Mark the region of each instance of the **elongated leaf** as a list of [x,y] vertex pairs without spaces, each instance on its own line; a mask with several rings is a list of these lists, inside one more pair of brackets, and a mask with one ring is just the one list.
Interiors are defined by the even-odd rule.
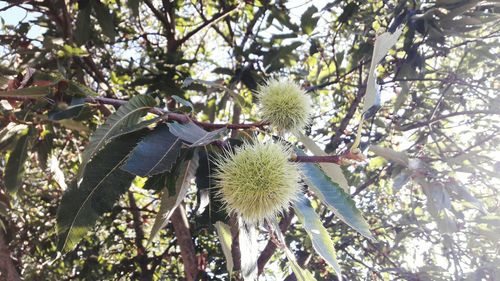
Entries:
[[452,208],[451,201],[449,194],[446,190],[443,184],[436,182],[430,182],[423,178],[418,178],[414,179],[421,185],[423,192],[427,198],[427,210],[431,215],[434,219],[436,223],[439,230],[444,233],[453,233],[458,231],[457,223],[455,218],[452,212],[451,213]]
[[476,208],[484,214],[487,214],[488,212],[484,204],[478,199],[470,193],[466,187],[461,185],[458,183],[450,183],[446,185],[447,189],[454,193],[458,198],[468,202],[470,203]]
[[152,241],[160,229],[162,229],[168,222],[173,212],[178,207],[185,197],[190,186],[191,181],[194,177],[199,164],[199,159],[197,151],[194,151],[192,158],[183,162],[178,176],[176,180],[175,189],[175,194],[173,194],[165,187],[162,194],[160,204],[160,209],[155,219],[151,232],[148,244]]
[[[370,232],[368,224],[356,207],[355,203],[352,199],[338,184],[333,182],[315,163],[301,163],[301,170],[304,176],[304,180],[320,200],[334,212],[334,214],[347,224],[364,236],[370,239],[375,239]],[[300,150],[296,149],[297,155],[306,155]]]
[[377,155],[386,159],[397,163],[406,167],[408,167],[409,163],[409,159],[407,155],[403,152],[399,152],[389,148],[373,145],[368,148]]
[[138,123],[141,116],[156,105],[155,100],[151,97],[142,95],[133,97],[129,102],[123,105],[114,113],[110,116],[108,118],[104,124],[98,128],[90,138],[88,145],[82,155],[82,163],[80,167],[79,175],[82,175],[88,162],[93,156],[97,152],[109,141],[113,138],[126,132],[129,128],[134,126]]
[[4,181],[7,191],[12,194],[16,193],[19,188],[22,184],[22,180],[24,175],[25,170],[24,166],[28,156],[28,152],[29,138],[30,134],[29,131],[22,135],[18,140],[16,145],[12,152],[11,152],[7,163],[5,169]]
[[258,267],[257,262],[259,255],[258,251],[257,232],[255,226],[251,225],[245,225],[240,218],[239,221],[239,233],[238,238],[241,255],[240,264],[241,262],[241,273],[244,281],[250,281],[257,280],[258,274]]
[[49,119],[54,120],[59,120],[72,118],[78,116],[78,115],[82,110],[85,104],[85,99],[80,97],[73,97],[69,106],[63,110],[55,110],[48,113],[48,115]]
[[332,241],[328,232],[323,225],[315,211],[306,197],[302,196],[295,202],[293,207],[298,218],[311,239],[314,249],[335,271],[341,281],[341,270],[336,258],[335,250]]
[[161,117],[158,117],[140,122],[134,125],[132,125],[122,130],[115,135],[109,140],[112,140],[121,136],[131,133],[139,131],[151,126],[152,125],[159,122],[162,118]]
[[93,91],[93,90],[86,86],[77,82],[73,81],[68,81],[68,89],[66,90],[66,94],[77,97],[95,97],[99,95],[99,94]]
[[230,277],[231,278],[234,266],[234,263],[231,250],[232,244],[232,238],[229,225],[226,224],[220,221],[215,222],[215,226],[223,252],[224,256],[225,256],[227,269]]
[[91,26],[91,21],[90,17],[91,13],[91,7],[90,3],[85,3],[85,1],[80,1],[79,8],[75,26],[75,30],[74,34],[75,40],[80,45],[85,43],[91,36],[93,29]]
[[57,216],[57,229],[59,238],[58,249],[66,251],[71,250],[81,239],[85,235],[89,229],[95,225],[96,221],[101,215],[110,210],[119,197],[127,191],[134,177],[134,176],[124,171],[119,168],[123,163],[132,149],[143,135],[142,131],[121,137],[108,144],[104,149],[97,153],[86,169],[80,184],[77,185],[76,180],[71,183],[68,190],[64,193],[59,208]]
[[167,125],[161,124],[151,133],[144,138],[131,153],[129,158],[123,166],[122,169],[132,174],[144,177],[150,176],[169,171],[175,163],[180,153],[182,144],[181,139],[172,134],[169,130]]
[[197,125],[193,121],[185,124],[173,123],[169,123],[168,125],[172,133],[180,138],[184,141],[191,144],[190,147],[203,146],[208,145],[208,144],[221,138],[221,136],[227,132],[227,128],[223,128],[209,132],[206,131]]
[[363,112],[366,118],[373,116],[380,107],[380,90],[376,80],[377,77],[376,72],[376,68],[379,63],[385,56],[390,49],[394,46],[401,35],[402,34],[404,25],[399,26],[394,33],[386,32],[376,37],[374,46],[373,51],[367,84]]
[[283,245],[283,250],[289,262],[289,264],[296,277],[298,281],[316,281],[316,280],[312,274],[307,270],[300,267],[300,266],[297,262],[294,255],[289,249],[286,245],[287,245],[283,234],[280,229],[278,225],[274,221],[273,226],[275,230],[277,240]]
[[27,126],[28,125],[22,124],[9,123],[7,126],[0,130],[0,150],[7,146],[12,142],[16,135],[24,130],[26,130]]
[[128,2],[127,0],[127,5],[131,11],[133,16],[136,17],[139,15],[139,8],[140,0],[129,0]]
[[304,33],[308,35],[310,35],[315,28],[319,19],[318,15],[317,17],[313,15],[318,12],[318,9],[313,5],[312,5],[302,14],[301,19],[301,28]]
[[65,180],[65,176],[63,172],[60,168],[59,165],[60,161],[59,160],[55,155],[51,155],[49,165],[53,180],[57,183],[62,190],[66,190],[67,186]]
[[[340,185],[345,192],[349,192],[349,185],[347,180],[339,164],[331,163],[319,163],[321,168],[332,180]],[[295,135],[301,143],[302,142],[306,148],[316,156],[327,156],[328,154],[321,149],[312,139],[300,132]]]
[[114,24],[113,20],[113,16],[110,12],[107,6],[99,1],[100,0],[97,0],[92,2],[96,18],[103,32],[103,34],[113,41],[117,35]]
[[19,97],[34,98],[38,98],[46,96],[52,93],[52,86],[39,86],[35,87],[31,87],[13,90],[4,91],[0,91],[0,97]]
[[170,97],[178,103],[189,109],[187,112],[193,112],[195,110],[193,104],[189,101],[182,98],[176,95],[173,95]]

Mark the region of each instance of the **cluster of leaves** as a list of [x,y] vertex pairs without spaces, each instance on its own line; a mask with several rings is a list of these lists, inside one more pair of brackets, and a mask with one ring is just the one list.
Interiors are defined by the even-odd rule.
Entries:
[[[313,2],[295,7],[286,3],[269,4],[265,1],[215,1],[203,4],[184,1],[164,1],[159,8],[151,1],[94,1],[41,1],[30,4],[8,3],[0,14],[27,13],[27,19],[13,25],[2,24],[0,147],[2,151],[0,205],[0,249],[10,249],[14,267],[27,279],[176,279],[182,275],[189,278],[220,279],[249,265],[244,252],[239,262],[232,253],[235,231],[214,195],[209,158],[220,149],[220,138],[235,146],[252,131],[210,127],[202,128],[199,123],[166,121],[153,115],[159,110],[178,113],[207,123],[257,121],[254,90],[266,78],[276,75],[295,77],[311,95],[316,105],[311,127],[297,137],[297,145],[316,155],[346,152],[355,140],[356,113],[366,113],[359,149],[370,155],[368,164],[342,168],[334,164],[303,164],[304,180],[310,192],[293,205],[293,215],[285,214],[274,238],[262,232],[258,240],[267,244],[256,268],[268,276],[280,276],[289,269],[299,279],[333,280],[340,270],[347,280],[374,278],[385,280],[477,280],[498,278],[500,206],[498,202],[498,114],[498,16],[495,4],[478,1],[332,1],[321,8]],[[383,29],[402,34],[394,49],[381,51],[374,39]],[[290,247],[281,251],[290,263],[284,263],[283,255],[273,255],[277,240]],[[97,96],[129,100],[106,106]],[[76,249],[55,260],[58,250]],[[365,110],[360,109],[365,94]]]

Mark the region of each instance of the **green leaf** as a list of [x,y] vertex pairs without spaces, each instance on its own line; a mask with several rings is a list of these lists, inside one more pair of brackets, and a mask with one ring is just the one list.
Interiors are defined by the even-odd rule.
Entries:
[[95,224],[98,218],[106,212],[110,211],[114,204],[128,189],[134,178],[134,176],[124,171],[119,168],[123,163],[132,149],[143,135],[141,131],[115,139],[102,150],[96,154],[92,160],[87,166],[80,184],[78,185],[76,180],[71,183],[69,188],[63,195],[57,215],[58,249],[65,251],[71,250]]
[[313,17],[314,14],[318,12],[318,9],[313,5],[312,5],[302,14],[301,19],[301,28],[304,33],[308,35],[310,35],[315,28],[319,19],[319,17]]
[[239,233],[238,237],[240,252],[241,252],[240,265],[241,265],[240,269],[243,280],[257,280],[258,274],[258,268],[257,261],[259,256],[258,247],[258,234],[255,226],[251,226],[245,225],[241,220],[238,222],[239,226]]
[[[370,232],[368,224],[356,207],[355,203],[352,199],[338,184],[334,182],[314,163],[301,163],[301,168],[306,183],[315,193],[322,203],[329,207],[334,213],[338,217],[344,222],[369,239],[374,239],[373,235]],[[301,150],[296,149],[297,155],[305,155]]]
[[372,56],[368,79],[363,110],[364,117],[367,118],[373,116],[380,107],[380,91],[379,86],[376,80],[377,77],[375,72],[376,68],[379,63],[386,55],[391,48],[395,45],[402,33],[404,25],[399,26],[394,33],[386,32],[376,37]]
[[279,242],[283,245],[282,248],[286,256],[290,266],[296,277],[298,281],[316,281],[316,280],[312,274],[307,270],[300,267],[300,266],[297,262],[294,255],[289,249],[287,246],[284,236],[276,222],[272,223],[272,224],[275,231],[276,237]]
[[452,212],[451,198],[450,198],[449,194],[442,183],[438,182],[430,182],[423,178],[418,178],[414,179],[421,185],[423,192],[427,198],[427,210],[431,215],[434,219],[436,223],[439,230],[443,233],[453,233],[458,231],[457,223],[454,216]]
[[95,92],[91,89],[86,86],[74,81],[68,81],[68,88],[66,91],[67,94],[71,96],[80,97],[94,97],[99,95]]
[[323,225],[314,209],[312,207],[308,199],[304,196],[300,196],[293,206],[296,214],[299,220],[308,234],[315,250],[335,271],[340,278],[341,276],[341,270],[336,258],[335,250],[332,241],[328,232]]
[[52,86],[38,86],[36,87],[31,87],[12,90],[4,91],[0,91],[0,97],[15,97],[38,98],[46,96],[52,93]]
[[470,193],[468,189],[464,186],[456,182],[451,182],[446,184],[446,188],[451,192],[458,198],[468,202],[484,214],[487,214],[488,212],[484,204],[478,199]]
[[131,11],[133,16],[136,17],[139,15],[139,8],[140,0],[128,0],[127,3],[127,5]]
[[341,15],[339,15],[338,19],[337,19],[339,23],[347,23],[350,18],[356,13],[359,8],[358,4],[354,2],[350,2],[345,6]]
[[[349,185],[347,180],[339,164],[331,163],[319,163],[322,170],[332,179],[342,187],[345,192],[349,192]],[[327,156],[328,154],[321,149],[316,143],[316,142],[304,134],[299,132],[296,135],[300,142],[302,142],[306,148],[316,156]]]
[[220,221],[215,222],[215,226],[221,247],[226,260],[226,266],[231,280],[231,278],[234,266],[234,263],[231,250],[232,244],[232,238],[229,225],[226,224]]
[[191,102],[180,97],[176,95],[173,95],[170,97],[178,103],[189,109],[187,112],[192,112],[194,111],[194,107],[192,103]]
[[109,116],[105,123],[97,129],[91,137],[87,146],[82,155],[82,163],[80,167],[79,175],[82,175],[89,160],[109,141],[113,138],[123,134],[133,127],[135,128],[141,117],[145,113],[156,105],[155,100],[149,96],[140,95],[134,97],[125,104],[120,107],[116,112]]
[[30,136],[30,128],[25,134],[21,136],[17,142],[16,146],[10,154],[8,161],[5,168],[4,181],[5,186],[8,192],[14,195],[22,184],[22,180],[25,172],[24,166],[28,156],[28,148]]
[[106,36],[114,42],[114,40],[117,35],[114,24],[113,20],[113,16],[106,5],[97,0],[98,1],[93,1],[93,6],[96,18],[105,36]]
[[197,125],[193,122],[182,124],[174,122],[168,124],[171,132],[186,142],[191,143],[190,147],[205,146],[221,138],[223,134],[227,133],[227,128],[223,128],[209,132],[206,131]]
[[27,129],[27,125],[23,124],[8,123],[4,128],[0,130],[0,150],[1,150],[10,145],[17,135],[19,133]]
[[299,28],[296,24],[292,23],[291,18],[289,14],[289,11],[285,9],[281,11],[277,6],[271,8],[271,12],[274,18],[278,20],[280,24],[286,27],[295,32],[299,32]]
[[378,146],[376,145],[371,145],[369,149],[371,151],[377,155],[389,161],[391,161],[401,165],[405,167],[408,167],[409,163],[409,159],[406,153],[402,152],[396,151],[390,148]]
[[50,120],[56,120],[69,119],[78,116],[82,110],[85,105],[85,99],[80,97],[73,97],[71,101],[71,104],[66,108],[62,110],[58,110],[58,109],[52,111],[48,113],[48,116]]
[[183,162],[175,183],[175,193],[173,194],[165,187],[162,194],[160,202],[160,209],[155,219],[151,232],[148,244],[152,241],[160,229],[162,229],[168,222],[173,212],[178,207],[185,197],[190,186],[191,181],[194,177],[199,164],[198,152],[195,150],[191,159]]
[[122,167],[122,169],[132,174],[137,175],[142,177],[146,177],[170,171],[179,156],[182,145],[182,140],[170,132],[167,125],[161,124],[152,132],[145,137],[130,154],[130,157]]
[[[93,29],[91,25],[90,14],[91,16],[91,5],[88,4],[83,7],[79,5],[79,9],[75,25],[76,25],[75,31],[74,34],[75,40],[77,44],[81,45],[88,41],[90,39]],[[79,2],[83,4],[84,0]]]

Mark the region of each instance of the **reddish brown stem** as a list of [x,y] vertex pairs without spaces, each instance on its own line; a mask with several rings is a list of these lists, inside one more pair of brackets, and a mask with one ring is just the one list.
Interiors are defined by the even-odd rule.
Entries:
[[[180,123],[187,123],[191,121],[203,128],[211,130],[220,128],[237,129],[244,129],[261,128],[268,125],[268,122],[245,123],[213,124],[213,123],[197,121],[188,115],[179,113],[167,112],[160,108],[153,108],[152,113],[165,116],[167,120],[176,121]],[[297,162],[314,163],[320,163],[320,162],[341,164],[344,159],[361,160],[349,154],[344,155],[318,156],[295,156],[291,161]],[[120,106],[126,103],[128,101],[124,100],[102,97],[89,97],[84,100],[88,103],[113,105],[114,106]],[[23,100],[30,100],[26,98],[10,97],[2,97],[8,100],[25,101]]]
[[343,157],[338,155],[334,155],[330,156],[297,156],[293,159],[292,160],[296,162],[310,163],[314,163],[325,162],[332,163],[341,164]]

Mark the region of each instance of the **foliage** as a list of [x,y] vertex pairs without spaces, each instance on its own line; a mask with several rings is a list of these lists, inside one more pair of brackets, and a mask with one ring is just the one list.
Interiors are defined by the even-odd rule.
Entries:
[[[55,1],[0,2],[1,31],[0,90],[0,280],[94,280],[219,280],[259,274],[268,280],[366,280],[498,280],[500,263],[499,122],[498,6],[495,2],[458,0],[416,1],[194,1]],[[297,153],[289,160],[299,162],[304,191],[285,213],[255,228],[240,223],[238,216],[227,214],[214,180],[214,157],[226,150],[254,141],[288,141]],[[284,78],[296,82],[312,100],[310,127],[276,137],[261,115],[257,90],[268,80]]]

